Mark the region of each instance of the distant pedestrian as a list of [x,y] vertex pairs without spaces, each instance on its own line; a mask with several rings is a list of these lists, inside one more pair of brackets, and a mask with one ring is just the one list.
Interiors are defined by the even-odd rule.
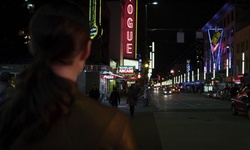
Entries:
[[96,100],[99,100],[100,94],[99,88],[98,88],[96,84],[94,84],[93,88],[90,90],[89,95],[91,97]]
[[0,103],[4,102],[13,92],[14,88],[11,84],[11,74],[8,72],[2,72],[0,76]]
[[130,117],[133,118],[134,118],[135,107],[137,103],[137,94],[133,87],[134,86],[130,86],[128,90],[127,97],[127,101],[129,105],[130,109]]
[[119,103],[120,106],[120,95],[117,88],[115,86],[113,90],[111,93],[110,98],[109,96],[109,101],[112,106],[113,107],[117,108]]

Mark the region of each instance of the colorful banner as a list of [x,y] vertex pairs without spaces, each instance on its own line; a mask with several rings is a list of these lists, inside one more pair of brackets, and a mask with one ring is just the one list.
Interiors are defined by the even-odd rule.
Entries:
[[214,69],[216,70],[220,70],[220,63],[221,59],[220,61],[221,53],[221,44],[222,40],[223,30],[222,28],[212,28],[214,29],[210,29],[209,28],[208,33],[210,44],[210,46],[213,62],[215,64]]

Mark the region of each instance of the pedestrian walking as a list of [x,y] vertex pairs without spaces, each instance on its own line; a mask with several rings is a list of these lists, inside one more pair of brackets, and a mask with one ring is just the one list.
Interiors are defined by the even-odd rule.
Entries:
[[31,39],[30,44],[30,51],[34,58],[34,62],[24,69],[18,76],[13,96],[0,106],[0,150],[76,150],[80,149],[89,150],[135,150],[136,146],[130,121],[126,114],[118,109],[114,109],[110,107],[93,100],[78,89],[76,81],[87,60],[91,50],[91,45],[88,12],[88,7],[83,1],[63,0],[52,0],[40,5],[32,16],[29,27],[29,31]]
[[11,84],[11,74],[8,72],[2,72],[0,76],[0,103],[2,103],[7,99],[10,97],[14,90],[14,88]]
[[135,107],[137,103],[137,94],[133,87],[134,86],[130,86],[128,90],[127,97],[127,101],[130,108],[130,117],[133,118],[134,118],[135,108]]
[[112,106],[113,107],[117,108],[119,103],[120,106],[120,95],[117,88],[115,86],[113,90],[111,93],[110,97],[109,98],[109,102]]
[[96,84],[94,84],[92,89],[90,90],[89,95],[90,97],[98,101],[100,96],[100,92],[99,89]]

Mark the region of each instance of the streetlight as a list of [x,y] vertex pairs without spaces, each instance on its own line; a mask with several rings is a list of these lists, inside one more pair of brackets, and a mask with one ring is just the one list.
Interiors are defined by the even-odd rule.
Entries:
[[149,3],[151,2],[145,4],[145,49],[147,53],[148,56],[148,45],[147,40],[148,42],[147,37],[148,24],[147,20],[149,19],[147,19],[148,15],[147,9],[148,5],[152,5],[150,4],[155,5],[157,5],[159,3],[155,1],[153,2]]
[[[153,4],[153,5],[157,5],[158,4],[155,0],[154,2],[148,3],[145,4],[145,44],[146,58],[148,63],[148,50],[147,35],[147,9],[148,5]],[[145,84],[144,87],[144,97],[146,101],[145,107],[146,106],[148,106],[149,100],[148,101],[148,96],[147,91],[148,93],[147,84],[147,80],[143,83]]]

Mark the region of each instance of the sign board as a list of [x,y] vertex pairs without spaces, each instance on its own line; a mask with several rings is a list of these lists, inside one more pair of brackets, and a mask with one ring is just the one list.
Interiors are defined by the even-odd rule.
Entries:
[[119,74],[134,74],[134,66],[119,66],[118,69]]
[[124,58],[134,59],[135,57],[135,51],[136,47],[135,43],[136,33],[136,15],[137,11],[136,8],[137,8],[136,4],[136,0],[125,0],[123,7],[123,12],[124,15],[123,20],[123,54]]

